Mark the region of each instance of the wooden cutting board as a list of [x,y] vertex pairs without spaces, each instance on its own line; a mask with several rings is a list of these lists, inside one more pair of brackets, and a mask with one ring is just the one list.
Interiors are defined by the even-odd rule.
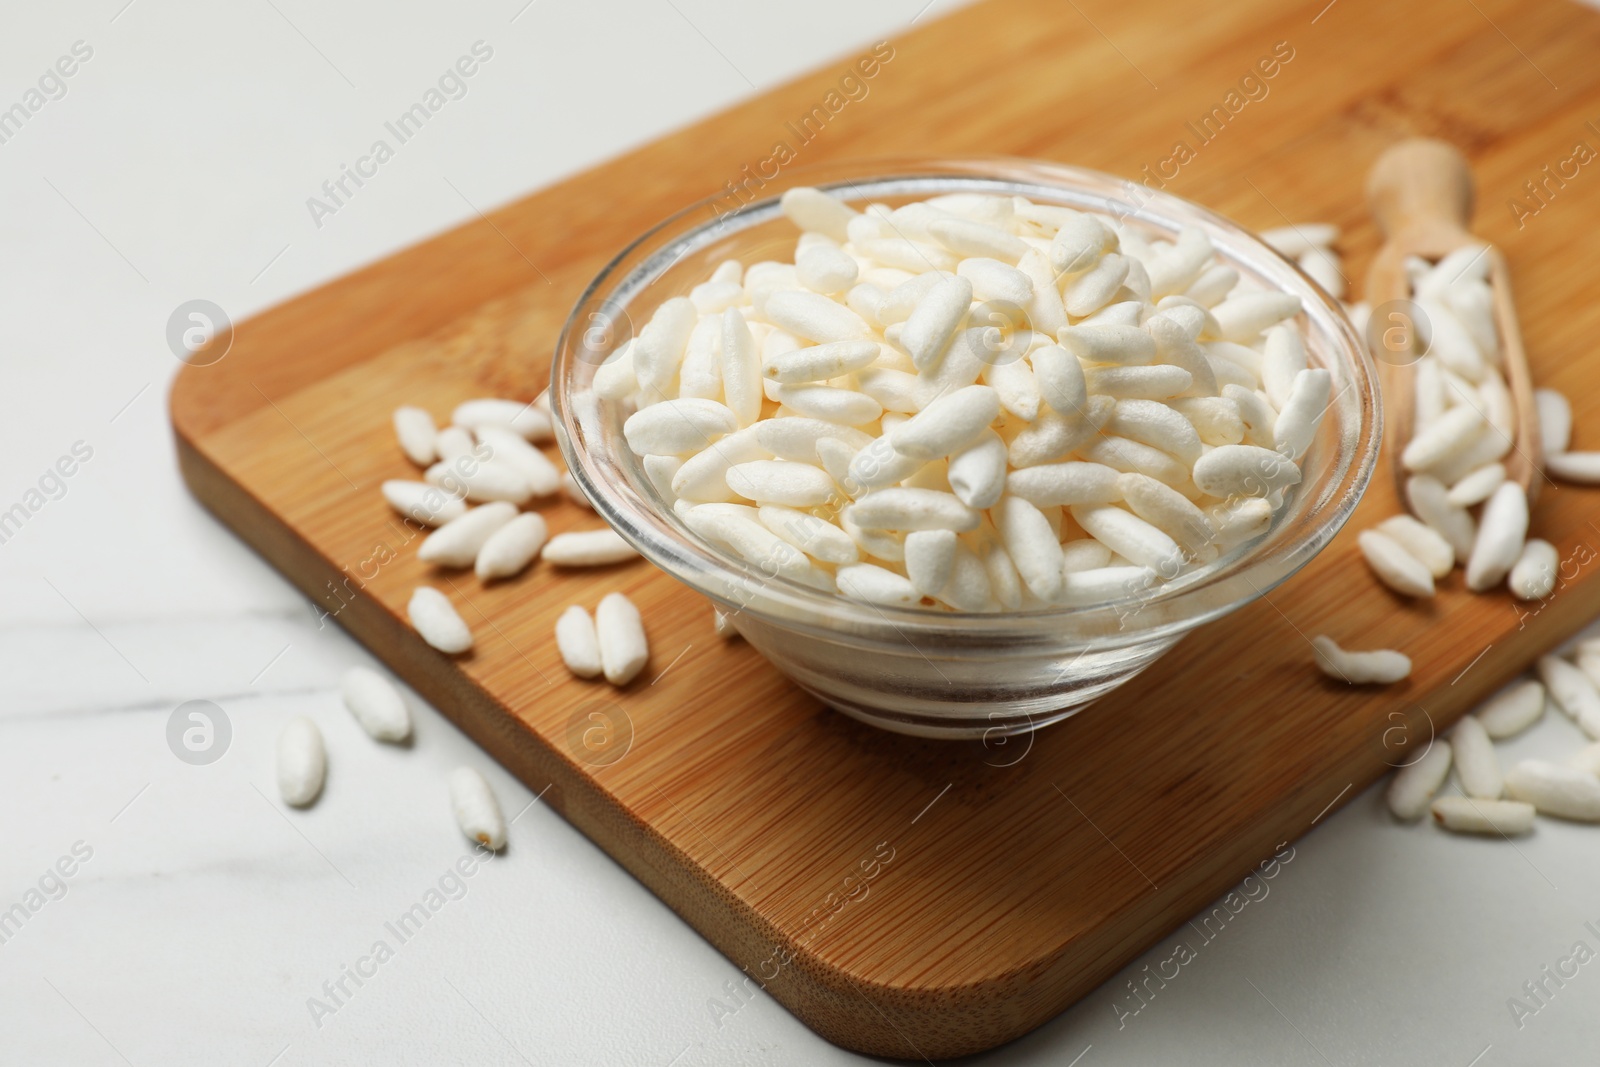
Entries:
[[[992,1047],[1045,1022],[1401,759],[1404,745],[1442,726],[1600,611],[1596,493],[1553,485],[1540,496],[1534,527],[1562,550],[1564,581],[1542,610],[1463,592],[1457,575],[1431,604],[1405,604],[1375,585],[1357,559],[1353,533],[1398,510],[1392,484],[1380,473],[1350,529],[1299,576],[1255,605],[1192,635],[1147,673],[1085,713],[1029,739],[984,744],[916,740],[875,731],[817,705],[742,645],[714,638],[707,603],[643,563],[572,575],[540,564],[519,580],[486,588],[469,575],[431,573],[377,492],[382,479],[414,476],[393,443],[388,414],[400,403],[422,403],[442,419],[459,400],[482,394],[531,398],[545,385],[553,339],[582,286],[625,242],[667,214],[764,166],[782,139],[802,163],[866,155],[1002,153],[1056,159],[1132,176],[1166,172],[1169,189],[1259,228],[1319,218],[1341,224],[1350,277],[1359,278],[1377,241],[1360,196],[1363,173],[1384,146],[1409,133],[1450,138],[1472,156],[1481,189],[1477,228],[1509,253],[1536,376],[1574,398],[1580,447],[1600,448],[1595,260],[1576,236],[1600,231],[1600,168],[1578,168],[1534,202],[1522,186],[1600,138],[1600,17],[1559,0],[1351,0],[1194,5],[1024,0],[981,4],[899,36],[862,95],[829,97],[866,47],[820,71],[269,311],[238,327],[226,359],[181,373],[170,398],[181,466],[194,493],[326,611],[644,883],[816,1031],[844,1047],[901,1058],[942,1057]],[[619,587],[641,605],[654,647],[651,667],[623,692],[568,677],[550,638],[556,614]],[[1318,676],[1306,638],[1323,631],[1359,646],[1400,646],[1417,661],[1411,681],[1385,690],[1350,690]],[[475,653],[455,661],[428,649],[403,620],[410,590],[427,581],[452,596],[479,637]],[[545,509],[555,530],[595,525],[593,515],[563,501]],[[807,143],[792,126],[809,113],[827,120]],[[1277,51],[1274,77],[1248,77]],[[1215,104],[1227,120],[1196,132]]]

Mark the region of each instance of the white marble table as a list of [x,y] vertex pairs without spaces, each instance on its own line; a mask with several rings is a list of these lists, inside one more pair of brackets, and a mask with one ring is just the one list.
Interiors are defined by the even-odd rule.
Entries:
[[[863,5],[834,0],[763,7],[685,0],[596,3],[508,0],[469,5],[313,5],[301,0],[102,0],[11,6],[0,42],[0,108],[19,100],[79,40],[92,53],[0,148],[1,513],[22,503],[26,521],[3,529],[0,736],[0,1064],[814,1064],[852,1061],[763,997],[719,1021],[712,1004],[739,971],[429,708],[419,707],[416,744],[406,750],[370,744],[338,704],[340,671],[370,658],[203,511],[179,484],[163,402],[176,362],[163,338],[169,313],[186,299],[210,298],[239,318],[339,274],[835,55],[904,28],[924,0]],[[996,1063],[1436,1064],[1593,1062],[1600,962],[1582,967],[1519,1030],[1506,1003],[1580,941],[1600,949],[1600,833],[1547,821],[1516,847],[1392,825],[1372,792],[1327,818],[1212,942],[1180,932],[1055,1022],[988,1058]],[[480,39],[494,48],[468,89],[320,227],[305,202],[370,144],[376,129]],[[467,850],[446,809],[443,776],[462,762],[482,767],[515,820],[507,853],[457,883],[445,874]],[[274,797],[271,747],[280,724],[297,713],[320,722],[334,756],[326,794],[310,812],[288,814]],[[181,762],[166,743],[173,709],[191,699],[220,705],[232,727],[225,753],[206,766]],[[1126,982],[1143,978],[1186,935],[1196,956],[1135,1015]],[[443,880],[443,905],[402,943],[385,927]],[[1552,717],[1510,752],[1567,751],[1576,731]],[[381,963],[361,962],[380,938],[394,951]],[[46,475],[77,448],[70,478]]]

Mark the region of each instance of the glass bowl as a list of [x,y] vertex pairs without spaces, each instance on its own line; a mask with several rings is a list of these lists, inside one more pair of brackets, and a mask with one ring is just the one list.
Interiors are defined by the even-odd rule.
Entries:
[[[1342,308],[1298,269],[1246,230],[1197,205],[1106,174],[1034,160],[974,158],[870,161],[794,169],[764,183],[758,178],[679,212],[633,242],[598,275],[576,304],[560,336],[552,369],[551,403],[564,460],[598,513],[649,560],[716,604],[749,643],[800,686],[843,713],[893,731],[936,738],[996,736],[1032,730],[1072,714],[1143,671],[1185,634],[1258,598],[1295,573],[1327,545],[1352,513],[1372,473],[1380,442],[1381,420],[1374,369]],[[991,614],[873,605],[799,584],[725,553],[689,531],[660,497],[622,437],[622,423],[632,408],[598,400],[589,388],[595,371],[667,298],[685,295],[726,258],[791,261],[797,230],[780,212],[779,195],[797,184],[818,186],[858,207],[874,202],[894,205],[957,191],[1006,194],[1109,215],[1151,237],[1171,238],[1186,224],[1207,232],[1221,260],[1262,285],[1302,297],[1299,319],[1310,360],[1333,374],[1333,400],[1302,466],[1304,480],[1289,493],[1268,532],[1145,592],[1088,608],[1061,607]]]

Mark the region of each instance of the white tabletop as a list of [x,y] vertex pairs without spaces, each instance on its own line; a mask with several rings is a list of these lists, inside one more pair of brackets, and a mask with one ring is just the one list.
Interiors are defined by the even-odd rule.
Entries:
[[[164,399],[176,363],[164,336],[179,304],[205,297],[238,319],[801,71],[902,31],[925,1],[745,5],[707,0],[503,0],[471,5],[314,5],[301,0],[102,0],[11,6],[0,42],[0,109],[9,107],[82,43],[0,147],[1,513],[23,504],[21,525],[1,528],[0,785],[0,1064],[812,1064],[854,1062],[763,996],[726,1018],[713,1006],[740,972],[620,868],[421,702],[411,748],[371,744],[339,704],[340,672],[371,658],[196,504],[177,477]],[[1001,1064],[1593,1063],[1600,962],[1582,966],[1539,1005],[1522,990],[1583,943],[1600,951],[1600,835],[1548,819],[1516,845],[1393,825],[1372,790],[1322,820],[1211,940],[1186,927],[1052,1023],[987,1058]],[[306,202],[479,40],[493,50],[456,98],[331,216],[314,220]],[[467,850],[445,803],[443,776],[461,763],[482,767],[514,821],[508,851],[458,883],[446,873]],[[326,793],[311,811],[287,812],[273,788],[273,739],[291,715],[316,719],[333,754]],[[180,762],[166,740],[173,709],[191,699],[220,705],[232,729],[224,754],[207,766]],[[1571,751],[1577,731],[1554,715],[1504,754]],[[386,926],[442,882],[450,896],[402,943]],[[1141,1008],[1126,984],[1163,969],[1183,938],[1194,955]],[[1515,1021],[1509,997],[1540,1009]],[[362,963],[381,939],[393,955]]]

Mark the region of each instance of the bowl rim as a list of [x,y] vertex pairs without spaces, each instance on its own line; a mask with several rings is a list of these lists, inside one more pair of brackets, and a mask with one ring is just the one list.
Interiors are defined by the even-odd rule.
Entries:
[[[901,156],[844,160],[787,168],[761,186],[761,195],[729,211],[717,210],[728,194],[705,197],[671,214],[622,248],[583,290],[563,325],[551,364],[550,403],[563,460],[599,516],[656,566],[732,611],[748,611],[774,624],[831,639],[874,640],[901,646],[915,637],[941,646],[985,644],[995,648],[1037,640],[1059,647],[1103,648],[1170,638],[1259,598],[1297,572],[1329,543],[1353,513],[1375,469],[1383,431],[1376,368],[1339,302],[1252,232],[1210,209],[1129,179],[1050,161],[1004,156]],[[1297,501],[1312,479],[1294,489],[1304,530],[1285,541],[1264,534],[1219,560],[1188,569],[1153,590],[1088,607],[1054,605],[1019,611],[981,613],[873,604],[767,573],[702,541],[683,527],[677,517],[639,493],[607,465],[598,402],[570,394],[575,363],[599,364],[578,346],[595,308],[633,299],[690,252],[777,217],[781,192],[803,184],[847,194],[846,199],[912,190],[936,196],[943,182],[953,191],[1050,193],[1096,200],[1105,214],[1174,232],[1180,224],[1206,228],[1226,262],[1247,264],[1302,299],[1303,334],[1321,333],[1349,382],[1330,402],[1330,410],[1352,386],[1355,421],[1340,433],[1324,488],[1314,501]],[[1274,532],[1289,509],[1275,515]],[[1263,543],[1273,550],[1256,556]]]

